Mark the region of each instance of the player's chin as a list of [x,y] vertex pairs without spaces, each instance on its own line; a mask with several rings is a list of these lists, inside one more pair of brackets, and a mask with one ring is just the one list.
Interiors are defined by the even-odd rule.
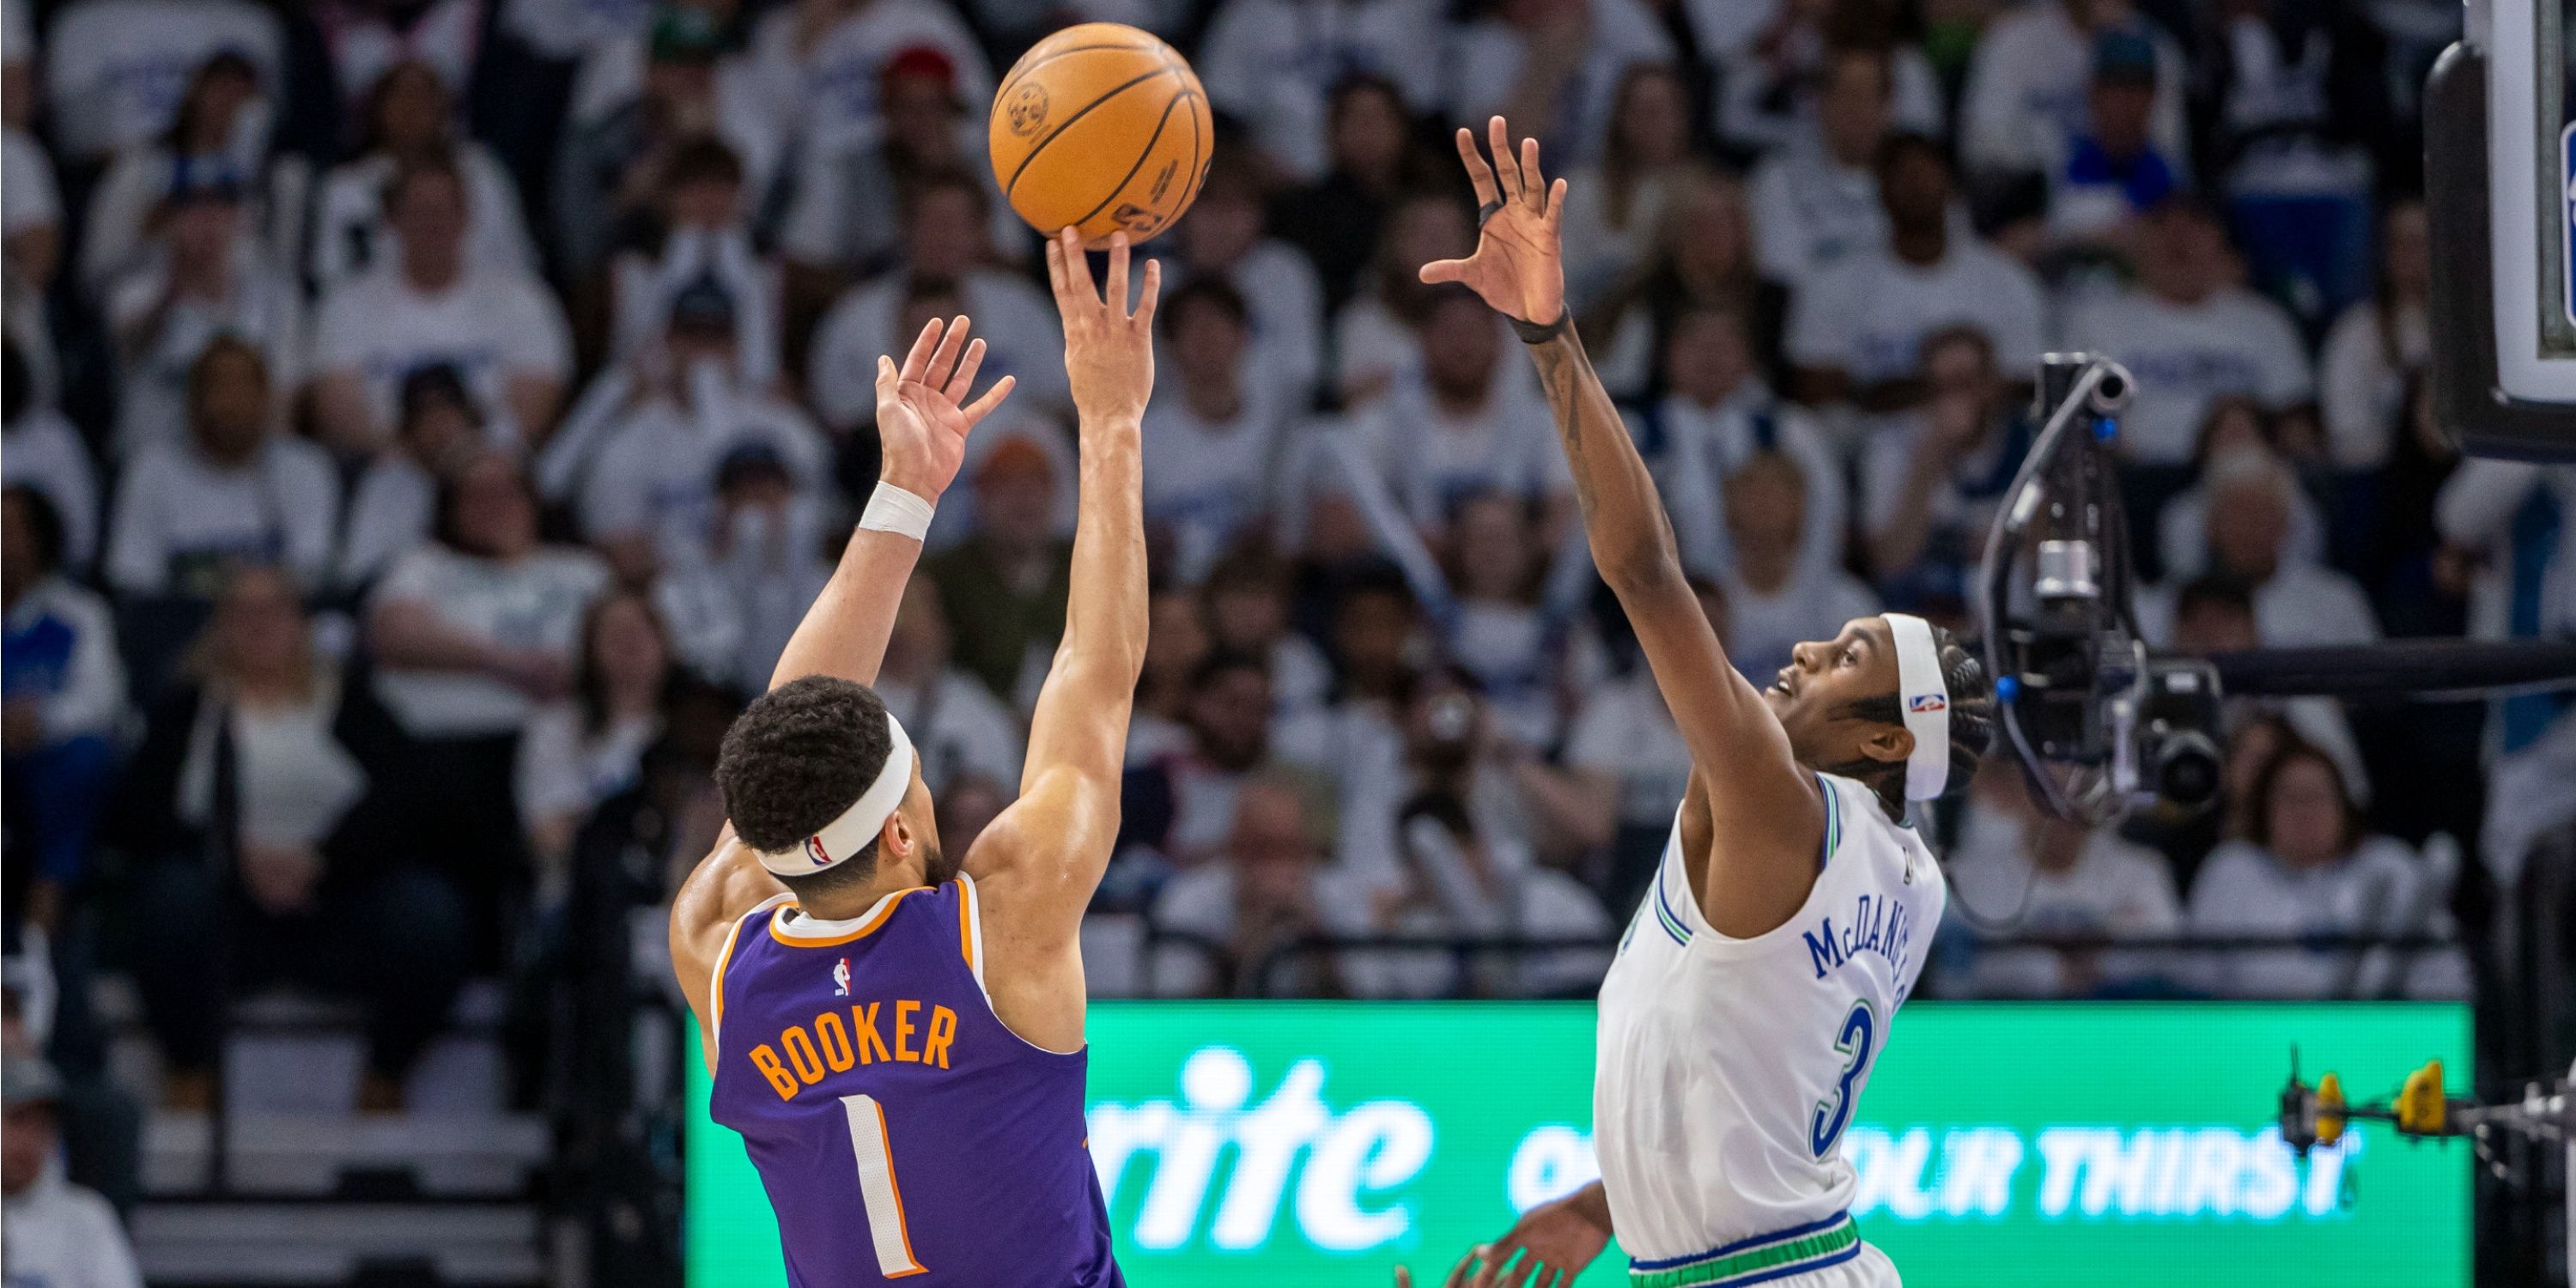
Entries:
[[1782,684],[1775,683],[1760,690],[1760,695],[1766,706],[1776,718],[1785,719],[1798,700]]

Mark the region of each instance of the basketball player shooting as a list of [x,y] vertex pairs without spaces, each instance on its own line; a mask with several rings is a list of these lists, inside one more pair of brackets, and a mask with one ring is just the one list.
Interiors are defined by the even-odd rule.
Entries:
[[1150,341],[1160,270],[1147,264],[1139,303],[1128,311],[1130,252],[1124,233],[1112,239],[1104,300],[1069,229],[1046,250],[1080,430],[1080,497],[1066,629],[1034,711],[1021,793],[960,860],[941,851],[931,799],[905,731],[870,688],[936,499],[960,469],[965,433],[1008,395],[1009,378],[967,403],[984,344],[966,341],[967,319],[927,326],[900,368],[880,358],[876,419],[885,444],[882,480],[841,563],[788,644],[771,684],[727,732],[717,770],[729,828],[675,898],[670,933],[675,972],[702,1029],[715,1120],[741,1133],[778,1218],[789,1285],[840,1288],[919,1276],[923,1285],[1048,1288],[1120,1285],[1101,1193],[1085,1144],[1085,987],[1077,931],[1117,833],[1124,740],[1146,640],[1146,572],[1141,510],[1140,421],[1154,377]]
[[1963,786],[1992,739],[1993,693],[1980,661],[1943,630],[1901,613],[1851,620],[1834,639],[1799,644],[1773,684],[1759,691],[1732,667],[1689,585],[1653,481],[1565,312],[1559,234],[1566,182],[1542,179],[1537,141],[1524,140],[1515,159],[1504,119],[1490,121],[1491,165],[1468,129],[1456,141],[1483,210],[1474,255],[1424,266],[1425,283],[1463,283],[1508,317],[1534,357],[1568,459],[1594,561],[1623,606],[1695,764],[1655,881],[1627,930],[1599,995],[1594,1128],[1602,1180],[1528,1212],[1500,1241],[1472,1250],[1450,1275],[1451,1285],[1570,1284],[1616,1232],[1638,1288],[1766,1283],[1795,1288],[1896,1285],[1888,1258],[1862,1241],[1847,1210],[1856,1179],[1837,1151],[1894,1014],[1917,980],[1946,901],[1942,873],[1906,818],[1907,805]]

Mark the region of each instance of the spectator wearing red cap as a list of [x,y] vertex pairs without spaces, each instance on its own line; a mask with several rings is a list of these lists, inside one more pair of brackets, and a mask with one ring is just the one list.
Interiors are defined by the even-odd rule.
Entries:
[[752,26],[747,54],[769,94],[775,125],[785,137],[801,137],[809,147],[837,149],[880,132],[884,76],[895,56],[917,47],[941,50],[954,68],[956,91],[965,102],[988,103],[995,87],[991,68],[970,30],[951,6],[930,0],[797,0],[771,10]]
[[[952,172],[989,177],[984,158],[984,120],[959,94],[957,63],[937,45],[913,45],[894,54],[880,76],[881,130],[836,148],[817,145],[808,150],[778,236],[790,265],[791,281],[836,287],[885,269],[901,252],[901,193],[923,175]],[[1020,241],[1018,220],[999,199],[998,188],[987,184],[993,244],[1008,247]]]

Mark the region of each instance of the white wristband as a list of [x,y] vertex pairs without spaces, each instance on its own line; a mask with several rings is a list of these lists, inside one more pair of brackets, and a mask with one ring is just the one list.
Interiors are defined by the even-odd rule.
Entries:
[[892,484],[880,482],[876,486],[858,524],[861,529],[884,531],[908,537],[917,541],[925,539],[935,511],[931,502]]

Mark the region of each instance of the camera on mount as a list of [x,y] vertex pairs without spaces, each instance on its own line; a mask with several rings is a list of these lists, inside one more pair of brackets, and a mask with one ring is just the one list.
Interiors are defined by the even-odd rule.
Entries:
[[2111,445],[2117,437],[2117,418],[2135,395],[2135,379],[2116,363],[2091,354],[2050,354],[2044,358],[2036,414],[2042,426],[1995,519],[1981,576],[1988,668],[1996,677],[2003,731],[2045,804],[2063,819],[2104,823],[2137,806],[2156,803],[2196,811],[2214,803],[2222,785],[2220,675],[2204,660],[2150,655],[2136,623],[2128,530]]

